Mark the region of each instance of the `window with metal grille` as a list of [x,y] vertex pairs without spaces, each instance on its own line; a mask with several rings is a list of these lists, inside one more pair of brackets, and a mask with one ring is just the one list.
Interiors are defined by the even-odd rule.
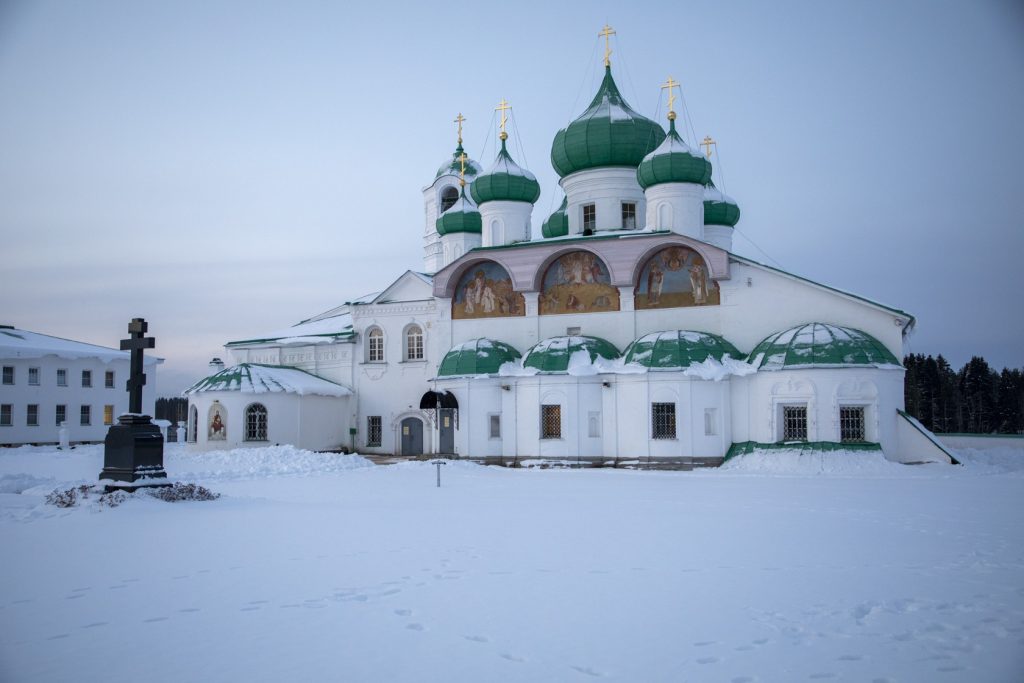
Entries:
[[108,425],[108,426],[113,424],[114,405],[104,405],[104,425]]
[[267,409],[261,404],[255,403],[248,406],[245,411],[245,423],[246,427],[245,436],[246,441],[267,441],[267,426],[268,422]]
[[367,421],[367,447],[377,447],[381,446],[382,438],[382,416],[368,416]]
[[27,426],[38,426],[38,411],[39,407],[38,404],[27,404],[26,423]]
[[67,385],[67,370],[63,368],[59,368],[57,371],[57,386],[66,387]]
[[489,438],[496,439],[501,438],[501,426],[500,415],[489,415]]
[[13,366],[3,366],[2,371],[2,385],[13,385],[14,383],[15,370]]
[[595,204],[587,204],[582,206],[583,220],[583,229],[593,231],[596,227],[596,208]]
[[105,388],[115,388],[115,375],[114,371],[109,370],[105,372]]
[[541,405],[541,439],[561,439],[561,406],[557,404],[551,405]]
[[676,439],[676,407],[675,403],[652,403],[652,438],[657,439]]
[[624,202],[621,204],[622,210],[622,229],[628,230],[632,230],[636,228],[636,204],[632,202]]
[[807,441],[807,408],[804,404],[803,406],[783,406],[782,417],[783,422],[782,427],[782,441]]
[[408,328],[406,335],[406,360],[421,360],[424,358],[423,335],[421,328],[415,325]]
[[459,197],[459,192],[454,187],[448,186],[442,192],[440,213],[443,213],[453,206],[457,201]]
[[67,412],[66,405],[56,405],[55,414],[55,422],[56,426],[61,427],[62,423],[66,422],[67,416]]
[[865,429],[865,410],[863,406],[840,406],[840,434],[842,442],[863,442],[866,440]]
[[92,375],[91,370],[83,370],[81,376],[81,386],[89,389],[92,385]]
[[40,369],[30,367],[28,370],[28,384],[34,386],[38,386],[40,383]]
[[368,347],[367,358],[368,362],[384,362],[384,336],[382,331],[378,328],[372,328],[368,335]]
[[91,424],[91,405],[80,405],[80,425],[87,426]]
[[2,404],[0,407],[0,426],[12,426],[12,404]]

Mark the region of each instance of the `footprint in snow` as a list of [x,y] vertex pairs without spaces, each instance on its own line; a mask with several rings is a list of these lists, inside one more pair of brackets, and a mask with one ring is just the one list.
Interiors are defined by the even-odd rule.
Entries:
[[697,641],[692,644],[696,647],[703,647],[712,645],[716,644],[716,641]]
[[703,657],[705,658],[700,658],[696,660],[697,663],[702,664],[710,664],[717,663],[721,661],[718,657]]
[[821,673],[815,673],[810,675],[809,678],[813,680],[821,680],[835,678],[836,674],[829,672],[823,672]]
[[62,634],[58,634],[48,637],[47,640],[55,640],[62,639],[70,637],[70,634],[66,633]]
[[589,667],[584,667],[580,666],[570,665],[570,668],[582,674],[594,677],[601,677],[605,675],[600,672]]
[[732,678],[730,683],[752,683],[756,680],[752,677],[746,676],[741,676]]
[[108,622],[95,622],[84,625],[80,628],[86,629],[98,627],[103,626],[108,624]]
[[839,661],[859,661],[863,659],[863,655],[843,655],[838,658]]
[[481,643],[489,642],[489,638],[481,635],[465,635],[464,638],[469,641]]
[[143,620],[144,623],[153,623],[165,621],[170,618],[166,616],[161,616],[159,617],[155,617]]
[[406,629],[416,631],[424,631],[425,627],[421,624],[417,623],[411,623],[406,625]]
[[512,662],[521,663],[525,662],[525,659],[511,654],[506,653],[502,653],[500,656],[505,659]]
[[398,609],[394,610],[394,615],[401,616],[405,617],[410,616],[414,613],[411,609],[406,609]]
[[199,612],[201,608],[183,608],[178,610],[179,613],[192,613]]

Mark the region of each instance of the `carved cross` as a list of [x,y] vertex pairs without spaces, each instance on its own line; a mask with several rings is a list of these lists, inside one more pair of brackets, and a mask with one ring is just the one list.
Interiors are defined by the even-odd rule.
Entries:
[[705,146],[706,156],[710,159],[712,146],[717,146],[717,143],[709,136],[705,136],[701,144],[704,148]]
[[599,34],[599,36],[604,36],[606,45],[604,61],[605,67],[610,66],[610,56],[613,52],[610,48],[610,35],[616,35],[616,33],[607,23]]
[[129,393],[129,413],[142,414],[142,388],[146,383],[146,377],[143,371],[143,350],[149,348],[155,348],[155,338],[144,336],[148,329],[148,325],[143,318],[133,318],[129,325],[129,332],[130,338],[120,342],[120,350],[131,350],[130,367],[130,376],[127,382],[126,387]]

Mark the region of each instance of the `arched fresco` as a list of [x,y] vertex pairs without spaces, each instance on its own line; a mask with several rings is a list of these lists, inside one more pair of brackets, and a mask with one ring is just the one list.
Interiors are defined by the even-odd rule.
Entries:
[[635,291],[635,309],[642,309],[717,305],[721,302],[718,284],[710,278],[709,271],[703,259],[692,249],[681,246],[672,246],[661,250],[654,254],[643,267]]
[[472,319],[498,317],[521,316],[525,315],[525,301],[522,294],[514,291],[511,278],[505,269],[495,262],[488,261],[472,265],[460,278],[452,301],[452,319]]
[[551,263],[544,275],[539,300],[540,315],[588,312],[618,311],[620,306],[618,289],[612,285],[609,271],[599,257],[587,251],[575,251],[563,255]]
[[211,406],[208,412],[208,441],[215,441],[226,440],[227,422],[227,414],[224,408],[219,402],[215,401]]

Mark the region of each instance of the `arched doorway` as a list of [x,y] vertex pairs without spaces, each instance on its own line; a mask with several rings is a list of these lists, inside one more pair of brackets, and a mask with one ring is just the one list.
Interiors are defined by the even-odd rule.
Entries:
[[420,406],[421,410],[435,410],[438,433],[438,454],[455,454],[455,431],[457,427],[458,411],[458,402],[455,396],[449,391],[441,392],[427,391],[421,399]]
[[423,423],[419,418],[411,417],[407,417],[401,421],[400,425],[401,437],[401,455],[406,456],[414,456],[423,454]]

